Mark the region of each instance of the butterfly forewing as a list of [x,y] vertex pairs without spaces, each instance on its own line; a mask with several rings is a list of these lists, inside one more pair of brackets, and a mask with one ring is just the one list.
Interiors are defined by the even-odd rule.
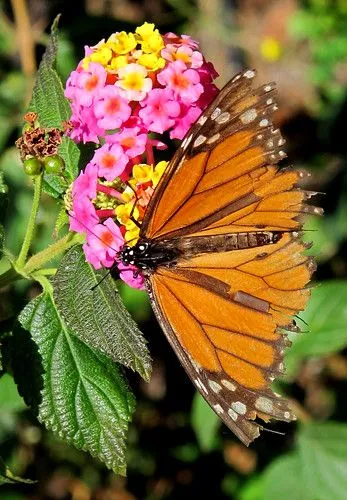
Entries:
[[[248,70],[234,78],[220,93],[187,134],[158,186],[146,211],[140,234],[143,239],[162,242],[185,241],[191,250],[199,239],[200,252],[184,254],[169,266],[159,266],[147,276],[147,285],[155,312],[166,335],[196,387],[220,417],[246,445],[259,434],[259,425],[252,421],[258,416],[265,420],[275,418],[289,421],[294,418],[285,401],[270,390],[271,381],[283,372],[283,350],[289,343],[279,329],[292,327],[292,317],[306,306],[310,291],[305,288],[314,269],[312,260],[302,255],[305,246],[299,239],[303,213],[320,211],[304,204],[310,194],[297,188],[297,183],[304,174],[294,170],[278,170],[276,163],[285,155],[282,150],[283,141],[279,131],[272,128],[271,115],[276,109],[274,84],[270,84],[254,89],[252,85],[254,71]],[[225,251],[223,246],[212,250],[208,243],[211,238],[246,233],[251,235],[258,231],[276,232],[280,236],[267,245]]]

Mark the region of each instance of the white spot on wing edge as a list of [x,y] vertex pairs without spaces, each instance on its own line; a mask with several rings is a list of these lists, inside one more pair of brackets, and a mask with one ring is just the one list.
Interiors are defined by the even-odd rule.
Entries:
[[220,133],[217,133],[215,134],[208,139],[207,142],[209,144],[213,143],[219,139],[220,137]]
[[194,142],[193,145],[194,148],[200,146],[202,144],[206,141],[206,137],[202,135],[199,135]]
[[255,402],[255,406],[257,409],[266,413],[271,413],[273,410],[273,401],[271,401],[271,399],[261,396],[257,398]]
[[237,401],[238,402],[233,402],[231,405],[232,409],[236,411],[238,414],[243,415],[246,413],[247,409],[246,405],[244,403]]
[[246,78],[250,79],[255,77],[255,71],[253,70],[248,70],[242,75]]
[[230,408],[228,411],[228,415],[230,416],[233,421],[236,421],[238,417],[238,415],[234,410]]
[[225,413],[224,412],[224,411],[221,405],[219,404],[215,404],[214,406],[213,404],[213,409],[214,409],[216,413],[221,414]]
[[249,109],[240,115],[240,121],[244,124],[248,124],[252,122],[257,116],[257,112],[255,108],[251,108],[253,109]]
[[197,123],[202,126],[207,120],[207,116],[203,115],[197,120]]
[[226,112],[221,113],[216,119],[216,121],[218,124],[222,124],[227,122],[230,118],[230,113]]
[[231,391],[236,391],[237,387],[233,383],[228,380],[224,379],[221,380],[222,385],[223,385],[228,389]]
[[181,147],[182,149],[186,149],[187,145],[188,146],[192,139],[192,135],[187,136],[183,141],[182,140]]
[[211,115],[211,119],[214,120],[220,115],[221,111],[221,109],[217,107],[216,107],[212,113]]
[[207,389],[200,379],[198,379],[198,378],[194,380],[195,383],[198,388],[204,392],[207,396],[208,394],[209,393]]
[[218,383],[213,380],[209,379],[208,382],[208,383],[210,387],[213,391],[214,392],[218,394],[222,389],[222,388]]

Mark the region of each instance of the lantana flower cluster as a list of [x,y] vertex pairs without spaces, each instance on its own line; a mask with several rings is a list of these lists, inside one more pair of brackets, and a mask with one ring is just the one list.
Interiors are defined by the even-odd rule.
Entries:
[[153,24],[145,23],[132,33],[117,32],[93,47],[85,46],[85,55],[67,81],[65,93],[71,104],[72,114],[68,133],[75,142],[95,143],[94,156],[74,182],[69,196],[70,230],[87,234],[84,249],[86,258],[96,269],[118,265],[121,278],[133,287],[143,288],[143,276],[132,266],[126,266],[119,261],[119,252],[124,245],[134,245],[138,239],[140,226],[147,205],[157,184],[167,165],[165,161],[155,162],[154,149],[167,149],[161,135],[167,132],[171,139],[182,139],[186,133],[218,91],[212,80],[218,76],[211,63],[206,62],[196,41],[187,35],[177,36],[173,32],[162,36]]

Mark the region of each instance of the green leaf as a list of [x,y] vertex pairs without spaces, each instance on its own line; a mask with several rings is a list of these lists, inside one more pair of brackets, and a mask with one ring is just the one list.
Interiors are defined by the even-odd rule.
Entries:
[[[39,67],[33,91],[32,99],[28,110],[35,111],[38,115],[39,122],[42,127],[62,127],[62,122],[66,121],[70,118],[71,112],[69,101],[65,98],[62,83],[55,69],[58,41],[58,32],[57,27],[58,19],[57,17],[52,26],[50,39]],[[80,151],[76,144],[69,137],[64,137],[58,152],[65,162],[66,168],[65,172],[71,181],[77,176]],[[66,190],[66,184],[58,176],[54,175],[45,174],[44,188],[50,194],[56,197]]]
[[346,498],[347,456],[347,425],[335,422],[328,422],[324,423],[311,423],[303,425],[299,430],[297,440],[298,446],[296,452],[283,456],[272,462],[264,472],[262,485],[263,491],[261,498],[265,500],[271,500],[279,498],[283,500],[324,500],[328,498],[337,500]]
[[280,498],[282,500],[319,500],[316,497],[312,498],[302,475],[300,459],[297,453],[293,453],[291,454],[285,455],[272,462],[264,472],[261,486],[263,490],[259,500],[271,500]]
[[23,400],[19,395],[16,385],[11,375],[5,373],[3,377],[1,377],[0,382],[0,392],[1,408],[1,412],[17,412],[25,409],[26,406]]
[[14,475],[11,471],[5,464],[1,458],[0,459],[0,485],[7,484],[23,483],[28,484],[32,484],[36,482],[31,480],[27,479],[24,479],[20,477]]
[[327,355],[338,351],[347,346],[347,304],[346,300],[347,292],[347,280],[338,280],[334,281],[326,281],[318,287],[313,290],[311,298],[307,308],[300,316],[307,324],[302,327],[308,331],[290,337],[294,344],[286,352],[286,360],[287,372],[290,376],[294,375],[300,362],[307,357]]
[[117,291],[113,280],[109,274],[105,277],[105,272],[96,272],[85,260],[85,256],[80,246],[75,246],[67,252],[61,262],[53,281],[54,289],[54,296],[57,307],[65,322],[82,341],[105,354],[115,361],[119,362],[132,369],[138,371],[145,380],[149,380],[151,368],[151,362],[144,337],[126,310]]
[[347,456],[347,425],[334,422],[328,422],[324,423],[314,423],[308,424],[302,427],[298,435],[298,441],[300,461],[300,470],[306,492],[311,492],[305,499],[319,500],[334,499],[342,499],[346,498]]
[[191,413],[191,424],[196,435],[199,444],[202,450],[206,452],[211,451],[215,447],[217,439],[217,433],[220,425],[220,421],[218,417],[209,406],[199,393],[196,393],[194,397]]
[[64,440],[100,459],[108,467],[116,472],[124,475],[126,471],[125,450],[125,443],[128,426],[134,406],[134,399],[117,365],[101,354],[94,351],[76,337],[61,319],[49,294],[44,293],[29,303],[21,313],[19,319],[22,326],[30,332],[41,356],[43,369],[43,386],[38,416],[39,420]]

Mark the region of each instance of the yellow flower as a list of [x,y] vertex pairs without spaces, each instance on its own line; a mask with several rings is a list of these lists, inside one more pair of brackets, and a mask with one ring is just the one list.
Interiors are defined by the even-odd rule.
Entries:
[[161,57],[153,53],[151,54],[145,54],[143,53],[138,57],[137,62],[140,64],[144,66],[148,69],[154,71],[161,69],[165,66],[165,60]]
[[142,50],[146,53],[158,53],[164,46],[163,38],[162,37],[159,33],[157,29],[156,32],[151,35],[148,39],[142,42]]
[[117,54],[123,55],[128,53],[135,49],[137,42],[133,33],[127,33],[123,31],[122,32],[113,34],[110,36],[106,44]]
[[153,33],[155,29],[155,24],[145,22],[144,24],[139,27],[137,27],[135,31],[139,38],[143,40],[147,40]]
[[141,184],[143,183],[150,182],[152,179],[153,170],[152,167],[146,164],[136,164],[138,165],[134,165],[132,173],[134,178],[135,179],[137,183]]
[[262,41],[260,45],[260,52],[263,58],[269,61],[274,62],[280,59],[280,58],[282,54],[282,49],[280,44],[278,40],[272,37],[265,37]]
[[121,224],[125,226],[127,230],[131,230],[135,226],[136,228],[136,224],[133,222],[132,218],[133,219],[137,220],[139,216],[139,211],[136,206],[134,210],[133,209],[133,205],[132,201],[127,203],[116,207],[115,211],[117,218],[117,219]]
[[133,227],[130,229],[126,231],[124,238],[128,246],[134,246],[139,238],[139,236],[140,228],[134,224],[133,223]]
[[168,162],[166,161],[160,161],[155,167],[152,177],[152,181],[153,187],[157,186],[157,185],[165,170],[167,166]]
[[113,57],[109,65],[111,70],[117,70],[124,67],[128,64],[128,56],[124,55],[119,56]]
[[127,182],[132,186],[126,186],[126,187],[122,193],[122,198],[127,202],[128,202],[134,198],[136,189],[136,181],[135,179],[131,179]]

